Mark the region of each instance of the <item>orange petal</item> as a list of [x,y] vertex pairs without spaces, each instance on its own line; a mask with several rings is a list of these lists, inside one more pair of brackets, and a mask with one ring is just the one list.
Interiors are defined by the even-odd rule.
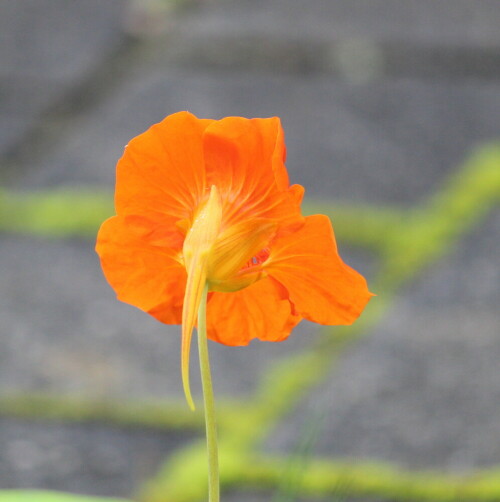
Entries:
[[162,212],[178,219],[190,219],[194,210],[203,196],[205,188],[205,173],[201,134],[212,121],[198,118],[187,112],[180,112],[169,116],[129,142],[122,157],[118,162],[115,203],[118,214],[134,214],[152,210]]
[[104,275],[116,292],[119,299],[149,313],[162,322],[169,324],[180,324],[186,277],[185,269],[177,260],[181,248],[182,238],[167,220],[162,228],[161,223],[143,216],[115,216],[105,221],[98,234],[96,250],[100,257]]
[[255,338],[266,341],[281,341],[287,338],[293,328],[302,318],[292,312],[292,306],[287,298],[286,291],[280,285],[270,278],[264,278],[246,288],[234,293],[223,293],[219,292],[211,293],[209,299],[207,307],[207,327],[208,337],[212,340],[227,345],[237,346],[246,345]]
[[259,121],[259,126],[264,137],[268,138],[272,141],[275,134],[275,140],[272,157],[272,168],[278,188],[281,190],[286,190],[289,186],[289,177],[284,163],[286,159],[286,150],[284,133],[279,117],[275,117],[270,119],[252,119],[255,121]]
[[282,128],[278,118],[258,119],[247,119],[239,117],[229,117],[210,124],[203,133],[203,142],[206,166],[207,183],[218,185],[222,198],[227,202],[224,210],[226,223],[233,223],[244,218],[252,218],[256,217],[285,220],[300,213],[296,201],[296,197],[290,192],[287,172],[284,163],[285,151]]
[[306,216],[304,225],[297,231],[284,233],[278,236],[272,244],[270,255],[265,267],[269,275],[281,283],[288,291],[290,298],[299,314],[311,321],[328,325],[344,325],[353,323],[358,317],[372,295],[368,290],[365,279],[342,261],[337,252],[333,231],[329,218],[323,215]]

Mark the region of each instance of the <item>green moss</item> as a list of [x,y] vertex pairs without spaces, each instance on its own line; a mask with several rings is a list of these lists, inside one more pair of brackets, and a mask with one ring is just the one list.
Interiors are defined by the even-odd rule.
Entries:
[[[500,479],[498,471],[471,474],[463,477],[429,471],[410,472],[401,470],[380,462],[336,462],[328,460],[312,460],[302,472],[301,491],[303,496],[326,497],[340,494],[359,497],[365,496],[380,497],[386,500],[433,502],[461,502],[465,500],[491,502],[500,500]],[[238,487],[247,489],[258,487],[270,491],[281,483],[282,474],[286,468],[287,459],[274,459],[267,456],[253,459],[238,476]]]
[[349,244],[369,249],[377,252],[385,248],[385,243],[393,238],[395,233],[404,226],[408,211],[403,209],[383,207],[355,206],[339,205],[326,202],[307,201],[303,205],[304,214],[325,214],[331,218],[337,239]]
[[8,416],[21,419],[38,420],[53,420],[73,422],[98,421],[123,426],[136,426],[171,430],[180,429],[190,429],[203,430],[204,425],[203,416],[200,411],[193,413],[182,403],[142,401],[101,400],[82,397],[35,394],[17,394],[17,395],[0,396],[0,416]]
[[95,497],[62,493],[62,492],[37,491],[33,490],[7,490],[5,491],[0,491],[0,502],[131,502],[124,499],[110,498]]
[[112,199],[109,193],[93,189],[66,189],[29,193],[12,193],[4,190],[0,191],[0,231],[35,235],[39,236],[56,238],[77,236],[94,238],[101,222],[114,213]]

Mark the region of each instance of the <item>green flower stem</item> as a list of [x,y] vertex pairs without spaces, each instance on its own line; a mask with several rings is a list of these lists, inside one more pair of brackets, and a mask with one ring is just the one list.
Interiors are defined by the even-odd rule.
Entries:
[[206,329],[206,309],[208,290],[208,284],[205,284],[198,313],[198,342],[201,376],[204,401],[204,408],[206,429],[208,460],[208,480],[209,502],[219,502],[219,476],[218,453],[217,433],[215,413],[215,407],[211,376],[208,351],[208,347]]

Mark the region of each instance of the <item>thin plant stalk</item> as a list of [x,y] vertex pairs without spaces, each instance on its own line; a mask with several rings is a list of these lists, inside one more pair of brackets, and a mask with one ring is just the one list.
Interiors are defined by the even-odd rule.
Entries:
[[219,502],[219,475],[217,435],[214,398],[210,368],[208,350],[208,345],[206,331],[206,309],[208,290],[208,284],[205,284],[200,305],[198,312],[198,343],[201,377],[204,400],[204,407],[208,457],[208,480],[209,502]]

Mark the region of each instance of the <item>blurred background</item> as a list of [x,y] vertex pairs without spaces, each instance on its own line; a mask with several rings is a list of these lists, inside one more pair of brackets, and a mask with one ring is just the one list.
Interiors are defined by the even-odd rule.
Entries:
[[[111,214],[115,164],[128,140],[169,114],[186,109],[203,118],[280,116],[286,133],[290,179],[306,187],[306,208],[331,215],[343,259],[366,276],[376,296],[358,327],[323,330],[304,321],[282,344],[255,342],[243,349],[210,344],[215,392],[220,404],[224,501],[309,500],[500,500],[500,316],[500,216],[498,208],[500,185],[500,6],[497,0],[143,0],[0,0],[0,489],[42,489],[161,502],[204,500],[203,431],[200,414],[190,414],[183,400],[179,367],[179,327],[162,325],[133,307],[118,302],[103,277],[93,247],[99,222]],[[200,396],[195,364],[192,383]]]

